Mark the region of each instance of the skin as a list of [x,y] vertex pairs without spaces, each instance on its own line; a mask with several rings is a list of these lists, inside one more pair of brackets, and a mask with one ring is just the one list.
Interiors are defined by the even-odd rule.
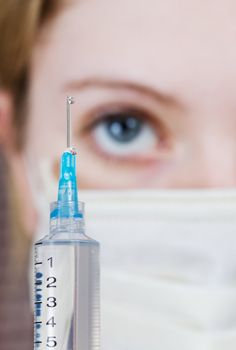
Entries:
[[[148,0],[137,4],[136,0],[122,0],[118,1],[104,0],[74,1],[46,28],[41,32],[33,54],[31,70],[30,103],[30,117],[28,131],[28,148],[38,159],[49,158],[53,170],[57,169],[58,156],[65,147],[65,94],[72,94],[78,102],[73,108],[73,143],[79,150],[79,168],[80,184],[82,188],[151,188],[228,187],[236,185],[236,47],[235,43],[236,25],[236,4],[232,1],[202,2],[195,0],[178,2],[173,0],[161,1]],[[103,120],[109,111],[124,108],[133,108],[144,111],[143,120],[152,131],[146,141],[133,152],[123,150],[121,154],[111,151],[110,143],[105,145],[102,136],[95,138],[94,119]]]

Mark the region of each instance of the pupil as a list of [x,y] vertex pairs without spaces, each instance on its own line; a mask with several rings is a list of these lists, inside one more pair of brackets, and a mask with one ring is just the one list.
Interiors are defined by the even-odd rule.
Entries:
[[130,142],[138,136],[141,130],[142,126],[142,122],[138,119],[134,117],[126,115],[121,115],[123,116],[114,116],[108,120],[107,121],[106,127],[108,132],[112,138],[119,142]]

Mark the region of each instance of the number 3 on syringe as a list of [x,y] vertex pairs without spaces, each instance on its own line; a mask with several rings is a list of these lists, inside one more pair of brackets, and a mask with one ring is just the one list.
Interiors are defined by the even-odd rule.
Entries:
[[[49,295],[47,299],[47,308],[53,308],[57,306],[56,296],[51,296]],[[53,348],[57,346],[56,336],[48,336],[47,339],[47,347],[52,348]],[[48,284],[47,282],[46,288],[56,288],[56,278],[53,276],[49,276],[47,279]],[[56,324],[54,316],[51,316],[48,321],[47,319],[46,325],[54,328]],[[52,268],[53,268],[53,258],[51,257],[47,259],[49,263],[49,267]],[[49,293],[50,295],[50,290]]]

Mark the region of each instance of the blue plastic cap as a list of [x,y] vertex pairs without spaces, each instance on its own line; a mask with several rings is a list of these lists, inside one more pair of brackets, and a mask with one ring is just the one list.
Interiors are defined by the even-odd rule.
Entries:
[[80,212],[79,214],[78,192],[77,188],[76,167],[76,152],[72,149],[68,149],[62,154],[61,161],[60,177],[59,181],[58,196],[58,207],[52,212],[50,216],[54,218],[58,217],[63,218],[78,218],[82,217]]

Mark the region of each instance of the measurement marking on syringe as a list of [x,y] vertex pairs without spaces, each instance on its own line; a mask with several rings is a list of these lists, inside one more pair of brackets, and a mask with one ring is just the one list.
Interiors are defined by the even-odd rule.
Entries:
[[35,322],[33,323],[35,324],[42,324],[42,321],[37,321]]
[[41,285],[42,283],[42,281],[37,281],[36,280],[35,285]]
[[42,304],[42,301],[37,301],[33,304]]
[[38,341],[34,342],[34,344],[41,344],[43,342],[41,341]]
[[41,262],[36,262],[35,265],[41,265],[43,263]]

